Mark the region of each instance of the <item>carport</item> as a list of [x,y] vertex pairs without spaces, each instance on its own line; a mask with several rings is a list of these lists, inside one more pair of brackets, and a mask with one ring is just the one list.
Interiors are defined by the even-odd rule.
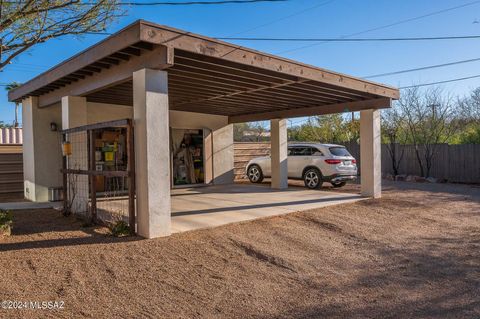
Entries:
[[137,21],[113,35],[42,74],[9,93],[9,100],[23,103],[25,196],[32,201],[45,201],[48,187],[60,185],[59,169],[60,165],[58,135],[53,132],[51,123],[62,123],[63,129],[106,121],[133,117],[135,145],[137,232],[147,238],[169,235],[171,231],[171,217],[172,157],[171,142],[172,128],[203,130],[203,166],[202,177],[206,185],[233,184],[233,123],[263,120],[271,120],[271,141],[272,189],[287,189],[287,118],[334,113],[360,111],[361,155],[361,192],[363,196],[381,197],[380,109],[390,107],[391,100],[399,98],[399,91],[394,88],[315,67],[191,33],[143,21]]

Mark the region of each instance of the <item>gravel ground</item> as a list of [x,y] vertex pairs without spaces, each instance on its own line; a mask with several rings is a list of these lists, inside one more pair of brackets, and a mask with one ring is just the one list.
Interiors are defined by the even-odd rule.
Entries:
[[[137,237],[111,238],[104,228],[82,228],[81,223],[52,210],[21,211],[15,213],[14,235],[0,240],[0,300],[65,301],[65,309],[57,311],[41,310],[0,310],[1,318],[80,318],[316,318],[321,317],[356,318],[480,318],[480,188],[466,185],[390,183],[385,185],[384,197],[379,200],[368,200],[211,229],[178,234],[163,239],[143,240]],[[343,191],[358,191],[358,185],[349,185]]]

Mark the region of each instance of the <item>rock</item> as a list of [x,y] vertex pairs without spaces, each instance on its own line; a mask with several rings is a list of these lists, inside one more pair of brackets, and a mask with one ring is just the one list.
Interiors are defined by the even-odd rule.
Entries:
[[415,176],[411,175],[407,175],[409,176],[406,176],[405,181],[410,182],[414,182],[415,180]]
[[405,181],[407,176],[403,174],[399,175],[396,175],[395,178],[396,181]]
[[438,179],[437,179],[433,177],[430,177],[426,178],[426,181],[430,183],[438,183]]
[[418,176],[415,176],[415,182],[423,183],[426,182],[426,178]]

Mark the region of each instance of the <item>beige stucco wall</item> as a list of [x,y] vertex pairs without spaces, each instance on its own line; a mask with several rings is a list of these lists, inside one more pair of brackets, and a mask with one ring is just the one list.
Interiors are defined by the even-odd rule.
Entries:
[[91,102],[87,102],[87,120],[88,124],[92,124],[116,120],[125,119],[129,119],[133,118],[133,107],[120,105],[100,103]]
[[187,129],[200,129],[207,128],[211,130],[216,130],[228,125],[228,117],[224,116],[207,114],[199,113],[170,110],[169,112],[170,120],[170,128]]
[[47,108],[37,108],[37,97],[32,97],[23,101],[22,113],[24,141],[23,150],[24,182],[24,192],[25,198],[34,201],[48,201],[48,187],[58,187],[62,185],[62,180],[60,171],[62,158],[60,145],[61,139],[59,132],[52,132],[50,129],[50,123],[55,122],[60,128],[61,118],[60,103]]

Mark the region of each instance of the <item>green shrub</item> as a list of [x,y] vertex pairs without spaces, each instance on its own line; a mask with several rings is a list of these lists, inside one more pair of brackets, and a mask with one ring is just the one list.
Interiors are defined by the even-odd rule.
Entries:
[[13,221],[13,215],[11,211],[5,210],[0,209],[0,235],[5,235],[9,236],[11,234],[11,230]]
[[120,237],[127,236],[130,234],[130,228],[128,224],[124,221],[123,220],[119,220],[112,224],[110,228],[111,234],[116,237]]

